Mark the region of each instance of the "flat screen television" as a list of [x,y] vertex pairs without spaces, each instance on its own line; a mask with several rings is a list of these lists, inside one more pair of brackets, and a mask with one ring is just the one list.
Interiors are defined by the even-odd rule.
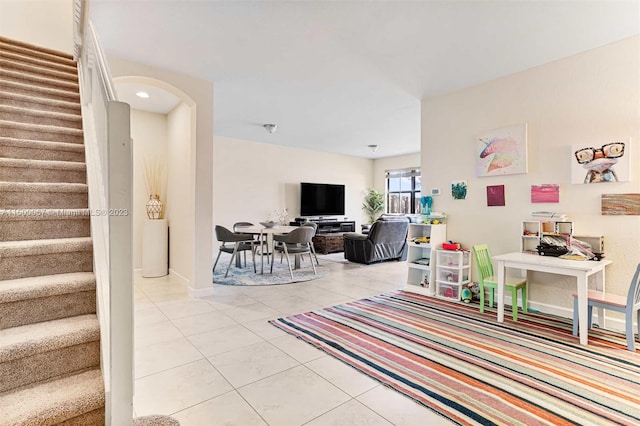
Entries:
[[305,183],[301,183],[301,198],[300,211],[301,216],[320,216],[341,215],[345,215],[345,185],[335,184]]

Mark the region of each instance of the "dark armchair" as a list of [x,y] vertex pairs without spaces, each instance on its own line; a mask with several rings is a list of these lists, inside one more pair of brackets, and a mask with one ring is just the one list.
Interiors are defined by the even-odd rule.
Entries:
[[344,233],[344,253],[347,260],[359,263],[367,264],[389,260],[406,260],[407,250],[407,235],[409,223],[409,218],[402,216],[385,216],[383,215],[372,224],[367,235],[352,233]]

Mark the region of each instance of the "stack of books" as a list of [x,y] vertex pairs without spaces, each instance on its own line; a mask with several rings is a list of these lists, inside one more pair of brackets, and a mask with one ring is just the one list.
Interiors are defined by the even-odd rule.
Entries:
[[567,221],[568,218],[566,214],[552,212],[544,211],[535,211],[531,213],[532,218],[533,217],[539,220],[547,220],[558,221],[562,222],[563,221]]

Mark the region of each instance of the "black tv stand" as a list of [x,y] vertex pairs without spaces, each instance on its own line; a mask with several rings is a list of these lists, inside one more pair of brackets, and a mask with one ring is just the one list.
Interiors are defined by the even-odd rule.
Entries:
[[[328,233],[347,232],[355,232],[355,221],[344,220],[340,220],[333,218],[317,218],[313,219],[307,219],[311,222],[315,222],[318,226],[317,233],[320,234]],[[306,218],[295,218],[297,219],[289,224],[295,226],[299,226],[307,220]]]

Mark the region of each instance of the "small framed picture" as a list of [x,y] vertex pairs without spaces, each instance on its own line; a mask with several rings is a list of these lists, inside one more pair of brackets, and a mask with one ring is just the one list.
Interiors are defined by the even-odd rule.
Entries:
[[487,194],[487,206],[506,206],[505,199],[505,194],[504,189],[505,189],[504,185],[496,185],[492,186],[486,186]]

